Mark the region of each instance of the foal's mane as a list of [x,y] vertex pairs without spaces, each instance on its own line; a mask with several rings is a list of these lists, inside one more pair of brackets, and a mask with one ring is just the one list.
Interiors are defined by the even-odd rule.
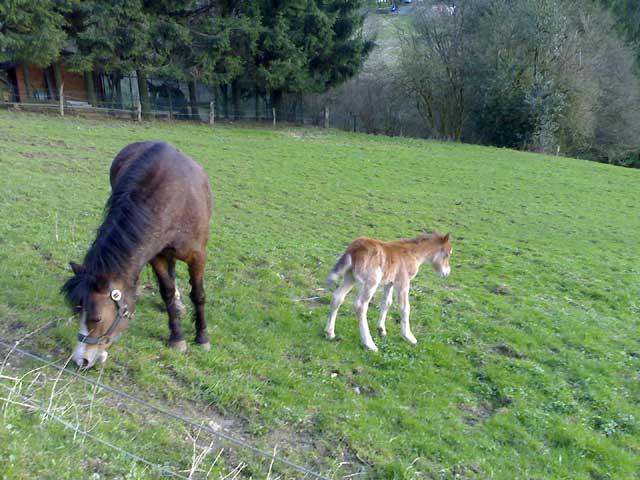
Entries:
[[102,225],[98,228],[96,238],[87,252],[83,264],[85,271],[75,275],[64,284],[61,290],[71,305],[78,305],[88,291],[101,287],[104,279],[111,275],[125,275],[136,250],[141,244],[152,223],[149,208],[141,194],[140,188],[154,166],[157,153],[167,145],[163,143],[156,143],[136,158],[118,181],[104,207],[105,217]]
[[439,231],[434,231],[431,233],[423,233],[414,238],[405,238],[401,239],[402,242],[407,243],[413,243],[418,244],[424,241],[429,240],[443,235],[438,232]]

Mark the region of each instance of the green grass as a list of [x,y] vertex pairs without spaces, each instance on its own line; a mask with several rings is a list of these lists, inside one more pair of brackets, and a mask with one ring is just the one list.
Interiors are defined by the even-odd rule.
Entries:
[[[133,323],[112,349],[102,375],[102,380],[181,412],[211,411],[229,418],[232,432],[294,460],[329,474],[341,460],[350,462],[335,475],[366,468],[371,479],[454,478],[637,478],[640,473],[640,346],[639,342],[640,172],[588,162],[482,147],[295,128],[273,130],[166,123],[136,124],[0,112],[0,336],[15,339],[56,318],[56,324],[24,342],[31,349],[63,362],[72,349],[77,328],[57,291],[68,275],[67,261],[81,261],[100,223],[109,188],[108,169],[113,156],[130,141],[162,138],[197,159],[208,172],[216,200],[206,275],[207,305],[212,351],[179,354],[164,347],[168,332],[155,285],[141,297]],[[411,321],[419,345],[412,347],[401,340],[394,305],[385,340],[373,335],[381,351],[375,355],[361,348],[350,296],[337,317],[338,342],[322,339],[328,296],[312,301],[338,254],[358,235],[389,239],[411,236],[431,227],[453,233],[452,276],[440,280],[425,266],[411,285]],[[11,477],[76,477],[82,457],[103,458],[102,476],[154,476],[132,462],[71,434],[14,405],[0,419],[0,460],[12,458]],[[186,452],[191,448],[177,429],[119,414],[112,401],[103,403],[103,435],[126,447],[177,468],[190,459],[164,455],[169,443]],[[153,285],[151,272],[145,269],[139,282]],[[188,287],[185,268],[179,269],[179,284]],[[195,332],[191,320],[184,319],[189,340]],[[243,452],[224,459],[231,469]],[[376,323],[377,306],[370,310],[370,324]],[[264,472],[254,466],[253,478],[264,478]]]

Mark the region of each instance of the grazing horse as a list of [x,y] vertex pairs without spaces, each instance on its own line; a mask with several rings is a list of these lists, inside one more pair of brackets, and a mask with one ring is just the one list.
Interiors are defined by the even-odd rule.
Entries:
[[205,318],[205,294],[203,284],[210,221],[213,209],[213,199],[207,175],[199,164],[177,149],[163,142],[148,141],[128,145],[115,157],[110,170],[111,195],[105,206],[106,216],[81,265],[70,261],[74,276],[65,283],[61,290],[80,318],[78,341],[73,353],[73,358],[78,367],[89,368],[99,360],[103,362],[108,358],[106,350],[125,328],[135,309],[137,283],[141,270],[149,262],[157,277],[162,298],[168,311],[170,333],[169,346],[185,352],[186,346],[181,329],[180,318],[185,309],[175,284],[175,264],[178,259],[188,264],[191,288],[190,297],[195,307],[196,343],[206,350],[210,348]]
[[437,232],[430,234],[424,234],[413,239],[388,242],[362,237],[352,242],[337,262],[327,279],[326,286],[332,285],[340,276],[344,276],[343,282],[333,293],[330,311],[325,330],[326,338],[335,339],[335,324],[337,312],[345,297],[357,282],[359,291],[354,303],[355,310],[359,325],[361,340],[365,347],[373,351],[378,350],[370,334],[367,318],[368,306],[377,288],[381,284],[385,287],[380,310],[380,318],[378,324],[378,331],[382,336],[386,336],[385,320],[388,310],[391,305],[394,287],[397,291],[401,316],[401,335],[408,342],[415,345],[417,341],[410,329],[409,318],[410,311],[409,298],[410,281],[415,277],[422,263],[428,260],[438,275],[445,278],[450,274],[449,258],[452,251],[449,234],[443,235]]

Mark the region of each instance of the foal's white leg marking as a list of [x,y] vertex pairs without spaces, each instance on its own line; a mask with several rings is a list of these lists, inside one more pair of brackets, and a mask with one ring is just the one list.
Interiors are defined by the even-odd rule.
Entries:
[[370,333],[367,318],[368,306],[379,283],[381,278],[381,272],[377,273],[374,283],[367,284],[363,282],[361,285],[360,290],[354,304],[358,320],[361,337],[361,340],[364,346],[373,351],[379,351],[373,340]]
[[345,275],[343,282],[334,292],[332,296],[330,311],[325,329],[325,334],[327,338],[331,339],[335,338],[335,323],[338,310],[342,304],[346,296],[353,287],[354,281],[349,275]]
[[392,304],[393,298],[393,284],[388,284],[384,286],[384,292],[381,304],[380,311],[380,318],[378,324],[378,331],[381,336],[386,336],[387,334],[385,323],[387,314],[389,309]]
[[399,296],[399,303],[401,318],[401,334],[404,339],[409,343],[413,345],[417,344],[417,340],[411,331],[409,321],[410,312],[409,295],[409,288],[407,284],[407,287],[402,289]]

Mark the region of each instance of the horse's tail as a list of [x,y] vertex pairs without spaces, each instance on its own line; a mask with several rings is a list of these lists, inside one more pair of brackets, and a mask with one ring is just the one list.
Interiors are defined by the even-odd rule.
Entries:
[[328,289],[340,277],[344,275],[348,269],[352,268],[352,259],[349,250],[340,257],[332,270],[329,274],[325,282],[325,289]]

